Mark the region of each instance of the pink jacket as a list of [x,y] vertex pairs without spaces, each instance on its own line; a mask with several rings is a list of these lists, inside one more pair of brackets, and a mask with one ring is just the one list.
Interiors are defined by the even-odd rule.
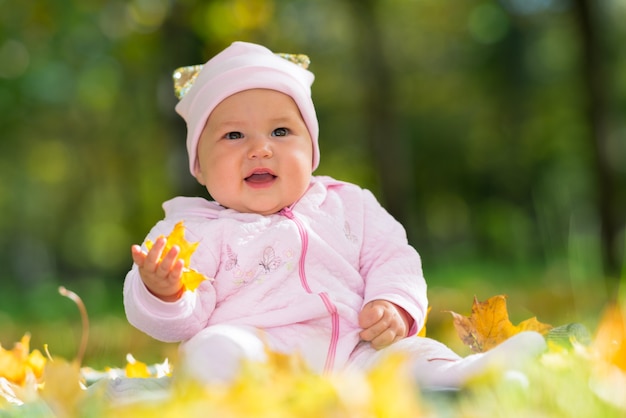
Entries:
[[371,193],[354,185],[319,176],[313,178],[309,189],[301,199],[290,207],[270,216],[237,212],[201,198],[178,197],[164,203],[166,217],[155,226],[147,237],[153,241],[160,235],[168,235],[178,221],[184,220],[186,240],[200,243],[191,259],[191,266],[215,281],[204,281],[196,292],[187,292],[176,302],[164,302],[150,294],[141,281],[136,264],[128,274],[124,286],[125,310],[130,323],[158,340],[169,342],[186,341],[206,327],[216,324],[240,325],[262,329],[273,349],[285,352],[302,352],[314,368],[328,370],[343,367],[359,342],[358,313],[367,302],[378,299],[388,300],[404,308],[414,320],[410,336],[423,326],[427,307],[426,286],[418,253],[408,245],[404,228],[383,209]]

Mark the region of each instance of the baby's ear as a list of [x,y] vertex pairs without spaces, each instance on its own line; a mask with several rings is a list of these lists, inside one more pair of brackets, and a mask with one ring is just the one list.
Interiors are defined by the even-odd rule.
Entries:
[[196,161],[194,173],[194,176],[199,183],[204,186],[206,186],[206,182],[205,182],[201,168],[199,163]]

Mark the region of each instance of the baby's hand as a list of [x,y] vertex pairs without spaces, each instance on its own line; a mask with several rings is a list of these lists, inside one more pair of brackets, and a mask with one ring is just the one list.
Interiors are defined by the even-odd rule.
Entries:
[[365,305],[359,315],[359,326],[364,329],[359,334],[362,340],[369,341],[374,348],[378,350],[387,346],[407,336],[409,329],[409,317],[405,310],[387,300],[374,300]]
[[184,292],[184,288],[181,281],[184,265],[184,261],[178,258],[180,251],[179,246],[173,246],[168,253],[163,258],[160,262],[161,255],[166,244],[166,239],[162,237],[157,239],[150,251],[146,255],[139,245],[132,245],[131,252],[133,261],[137,264],[141,278],[143,282],[150,292],[160,299],[169,302],[178,300]]

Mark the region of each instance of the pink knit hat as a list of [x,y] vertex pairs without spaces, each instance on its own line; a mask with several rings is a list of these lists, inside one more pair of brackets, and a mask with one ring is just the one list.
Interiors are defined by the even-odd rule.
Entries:
[[197,148],[201,133],[211,112],[224,99],[238,92],[251,89],[262,88],[279,91],[292,97],[298,107],[312,139],[313,151],[312,170],[316,169],[319,163],[318,133],[319,129],[315,109],[311,97],[311,86],[315,76],[303,66],[285,57],[307,58],[303,56],[296,56],[285,54],[281,56],[260,45],[243,42],[235,42],[201,66],[187,67],[179,69],[174,73],[175,86],[180,100],[175,109],[187,123],[187,144],[190,171],[195,177],[198,173]]

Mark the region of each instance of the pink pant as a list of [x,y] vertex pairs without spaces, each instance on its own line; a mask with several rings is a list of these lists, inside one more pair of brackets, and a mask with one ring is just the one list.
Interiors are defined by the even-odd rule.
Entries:
[[[546,344],[542,336],[534,332],[525,332],[518,334],[486,353],[472,355],[462,358],[442,343],[428,338],[414,337],[405,338],[382,350],[375,350],[366,342],[360,343],[352,354],[348,363],[344,368],[348,371],[366,371],[374,367],[390,354],[401,352],[407,355],[409,371],[420,386],[431,388],[457,388],[470,378],[479,374],[492,367],[504,370],[515,370],[530,358],[534,357],[546,349]],[[260,337],[255,329],[228,325],[215,325],[205,329],[181,346],[182,371],[203,382],[227,382],[235,379],[243,359],[262,362],[266,360],[266,349],[268,341]]]

